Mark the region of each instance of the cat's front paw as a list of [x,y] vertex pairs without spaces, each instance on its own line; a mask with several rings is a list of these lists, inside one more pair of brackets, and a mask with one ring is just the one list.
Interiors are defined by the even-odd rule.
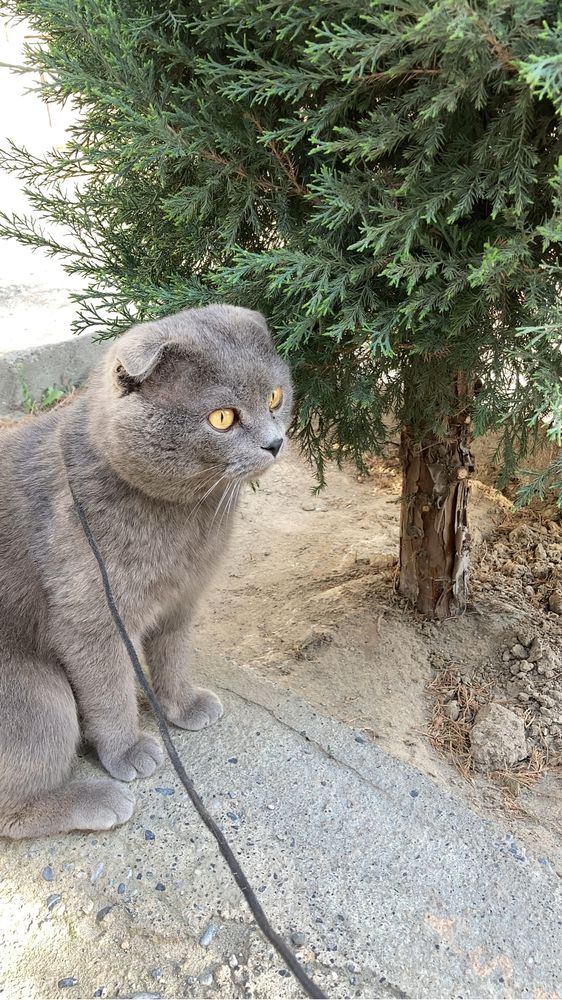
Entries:
[[212,691],[202,688],[194,688],[188,703],[180,708],[167,712],[169,720],[177,726],[192,731],[199,731],[213,724],[221,718],[224,713],[223,706],[219,699]]
[[159,744],[153,737],[142,734],[139,739],[124,751],[113,752],[102,749],[98,751],[100,761],[111,776],[122,781],[131,781],[139,777],[146,777],[152,774],[163,761],[163,751]]

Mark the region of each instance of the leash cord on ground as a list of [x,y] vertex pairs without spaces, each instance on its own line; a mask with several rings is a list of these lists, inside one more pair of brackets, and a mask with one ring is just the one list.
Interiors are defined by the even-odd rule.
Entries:
[[107,604],[117,629],[127,651],[139,683],[147,697],[157,722],[169,758],[180,780],[202,820],[216,840],[220,851],[264,936],[276,950],[309,997],[324,1000],[326,996],[308,975],[282,938],[272,927],[236,857],[222,831],[208,811],[185,770],[172,739],[160,705],[142,669],[138,656],[115,604],[105,564],[89,525],[83,508],[75,494],[72,485],[69,480],[70,491],[85,536],[98,564],[103,584]]

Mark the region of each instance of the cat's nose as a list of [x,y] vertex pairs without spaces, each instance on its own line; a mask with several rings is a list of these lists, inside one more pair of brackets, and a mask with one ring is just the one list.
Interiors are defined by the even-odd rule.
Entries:
[[277,456],[283,443],[283,438],[279,437],[279,438],[274,439],[266,446],[262,446],[264,451],[265,450],[269,451],[275,458]]

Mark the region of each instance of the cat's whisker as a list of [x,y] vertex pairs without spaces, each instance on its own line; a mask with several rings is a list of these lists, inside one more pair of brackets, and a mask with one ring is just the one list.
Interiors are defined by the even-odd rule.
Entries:
[[190,521],[193,517],[196,512],[205,500],[214,490],[222,481],[228,478],[228,474],[223,472],[223,475],[219,477],[205,493],[201,499],[198,502],[191,512],[188,521]]
[[193,483],[191,487],[191,495],[194,500],[201,490],[208,486],[212,478],[216,475],[217,471],[224,468],[224,463],[217,463],[214,465],[208,466],[182,479],[184,484]]
[[[231,489],[226,491],[226,495],[228,495],[228,501],[223,511],[218,527],[221,528],[223,521],[226,515],[227,520],[236,494],[236,499],[241,485],[238,480],[234,480]],[[218,508],[215,516],[218,512]]]
[[[192,510],[190,519],[204,502],[217,487],[226,477],[223,475],[216,479],[198,501],[196,505]],[[208,480],[204,485],[204,486],[208,486]]]
[[200,482],[193,485],[191,489],[191,499],[194,500],[200,496],[202,490],[206,489],[214,479],[216,482],[216,472],[212,472],[214,473],[209,474],[202,478]]
[[217,463],[217,464],[206,467],[186,477],[184,482],[189,482],[198,479],[202,479],[202,485],[208,482],[212,475],[216,474],[217,470],[224,468],[223,463]]
[[231,512],[234,513],[234,510],[238,501],[242,486],[242,484],[239,480],[236,484],[235,490],[233,491],[227,512],[227,517],[229,517]]
[[225,509],[223,512],[223,517],[221,517],[221,527],[224,518],[226,518],[226,522],[228,525],[229,514],[232,507],[235,496],[237,492],[238,487],[238,483],[236,481],[232,487],[227,504],[225,505]]
[[222,505],[225,501],[229,494],[231,487],[230,483],[225,489],[223,493],[219,499],[218,503],[212,518],[209,530],[212,528],[214,524],[220,509]]
[[[238,497],[239,492],[239,488],[236,484],[231,493],[226,509],[226,524],[228,525],[231,513],[235,508]],[[221,519],[221,526],[222,524],[222,517]]]

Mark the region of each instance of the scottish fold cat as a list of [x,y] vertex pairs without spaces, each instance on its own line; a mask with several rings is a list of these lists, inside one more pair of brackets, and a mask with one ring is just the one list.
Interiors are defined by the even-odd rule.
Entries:
[[[17,838],[81,829],[107,829],[130,819],[135,801],[126,783],[151,774],[163,759],[159,742],[139,730],[134,673],[106,605],[98,571],[72,503],[68,479],[80,501],[105,560],[116,602],[129,634],[143,656],[167,719],[179,727],[197,731],[219,720],[223,706],[213,692],[194,686],[189,673],[188,633],[193,612],[226,546],[241,489],[246,482],[265,473],[282,453],[291,414],[292,392],[288,367],[276,352],[262,315],[243,308],[214,305],[135,326],[107,349],[87,388],[69,404],[4,432],[1,438],[0,531],[0,835]],[[80,781],[70,779],[75,754],[82,737],[93,746],[110,778]]]

